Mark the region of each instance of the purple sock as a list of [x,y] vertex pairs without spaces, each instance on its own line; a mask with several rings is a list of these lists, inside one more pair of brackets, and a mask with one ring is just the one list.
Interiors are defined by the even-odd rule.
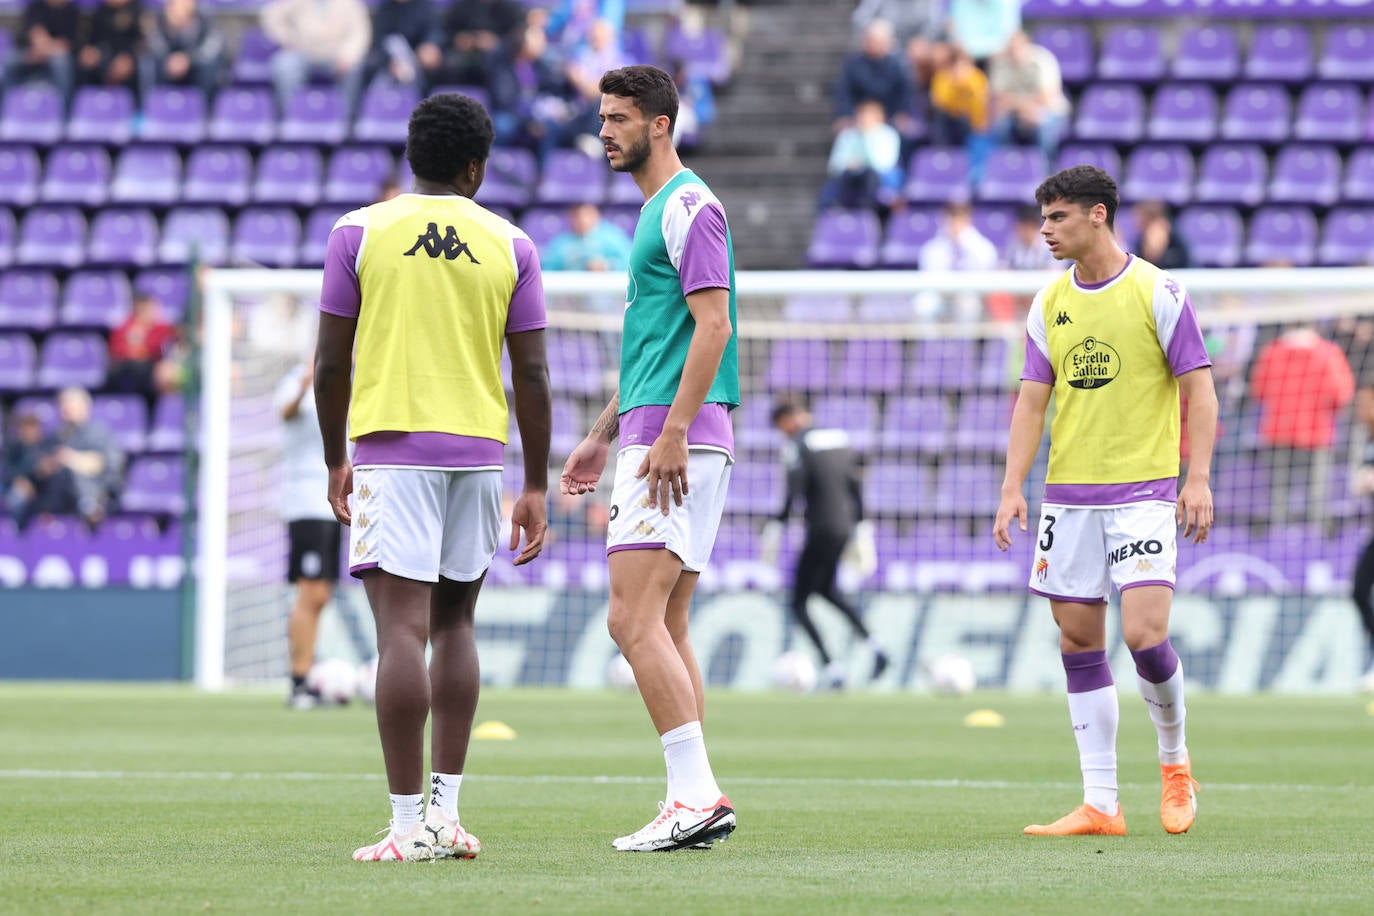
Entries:
[[1172,677],[1179,667],[1179,658],[1167,637],[1164,641],[1155,646],[1140,650],[1132,650],[1132,655],[1135,661],[1137,673],[1143,679],[1153,684],[1160,684]]
[[1067,675],[1067,693],[1082,693],[1113,685],[1113,676],[1104,650],[1074,653],[1061,653],[1062,663]]

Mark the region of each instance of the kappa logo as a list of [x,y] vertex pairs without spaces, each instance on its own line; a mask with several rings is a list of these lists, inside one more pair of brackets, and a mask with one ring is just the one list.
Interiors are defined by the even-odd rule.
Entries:
[[650,504],[648,495],[640,497],[637,504],[641,508],[648,508]]
[[1055,326],[1060,326],[1073,323],[1067,312],[1061,310],[1058,315],[1055,321]]
[[648,521],[641,521],[635,526],[634,533],[637,535],[647,537],[652,536],[656,533],[653,527]]
[[1181,289],[1177,281],[1170,277],[1165,281],[1164,285],[1165,289],[1169,292],[1176,303],[1178,302]]
[[1135,572],[1139,573],[1146,572],[1151,572],[1155,569],[1153,565],[1148,559],[1140,559],[1135,566]]
[[685,210],[690,214],[692,208],[698,205],[702,199],[701,193],[696,191],[687,191],[682,194],[679,199],[684,205]]
[[371,523],[367,516],[364,514],[360,514],[357,520],[358,527],[364,529],[368,527]]
[[361,557],[367,552],[367,548],[363,542],[360,539],[355,546],[354,553],[355,557]]
[[372,494],[368,486],[364,482],[357,492],[359,499],[364,500],[369,499]]
[[1163,547],[1160,541],[1153,539],[1139,540],[1111,551],[1107,555],[1107,561],[1110,566],[1131,557],[1149,555],[1157,555],[1162,553]]
[[441,236],[438,224],[431,222],[424,233],[418,236],[415,243],[405,256],[413,256],[422,248],[430,258],[443,257],[451,262],[461,255],[466,255],[472,264],[479,264],[468,245],[459,238],[454,227],[446,226]]

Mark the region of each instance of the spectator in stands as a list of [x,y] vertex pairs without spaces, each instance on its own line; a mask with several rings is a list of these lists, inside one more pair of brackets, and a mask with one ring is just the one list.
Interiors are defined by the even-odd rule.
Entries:
[[589,42],[594,23],[599,20],[607,22],[618,36],[624,30],[625,0],[561,0],[550,7],[545,21],[538,23],[546,34],[554,57],[558,61],[568,61]]
[[75,79],[73,51],[79,40],[81,16],[73,0],[27,0],[15,37],[17,52],[6,68],[5,84],[13,85],[37,79],[52,83],[66,99],[71,95]]
[[261,10],[261,24],[267,36],[280,46],[271,59],[272,78],[279,105],[284,111],[293,94],[314,78],[328,78],[337,84],[350,113],[357,100],[364,75],[365,58],[371,43],[371,24],[367,9],[362,0],[270,0]]
[[111,500],[117,493],[123,470],[124,457],[106,428],[91,418],[91,397],[85,390],[73,387],[60,391],[58,399],[58,409],[61,422],[57,435],[59,446],[55,454],[60,464],[71,471],[75,479],[78,513],[93,525],[105,516]]
[[828,179],[822,189],[819,204],[821,210],[834,206],[857,208],[890,207],[899,199],[903,176],[900,166],[901,137],[896,129],[885,121],[882,105],[875,99],[861,101],[856,109],[853,124],[841,130],[833,143],[828,166]]
[[892,25],[895,41],[909,45],[911,39],[920,38],[929,41],[937,41],[943,36],[945,0],[861,0],[850,17],[857,35],[861,33],[872,22],[880,19]]
[[874,20],[868,24],[864,31],[860,50],[845,59],[835,90],[836,121],[833,126],[836,133],[851,124],[858,104],[865,100],[876,100],[882,105],[885,116],[900,130],[909,132],[912,107],[912,80],[905,61],[894,50],[894,38],[892,26],[884,20]]
[[1033,43],[1023,31],[1016,31],[1012,36],[1005,49],[991,60],[989,79],[995,138],[1002,143],[1033,144],[1039,147],[1047,162],[1052,162],[1057,153],[1069,110],[1069,103],[1064,93],[1058,61],[1048,49]]
[[81,84],[119,86],[137,90],[138,61],[144,49],[143,12],[140,0],[103,0],[89,15],[77,56],[78,80]]
[[1353,399],[1355,381],[1343,351],[1334,343],[1325,339],[1310,324],[1291,328],[1262,348],[1252,369],[1250,391],[1261,407],[1260,437],[1267,450],[1265,454],[1272,498],[1268,518],[1278,528],[1288,521],[1290,497],[1294,486],[1305,480],[1306,490],[1302,520],[1320,524],[1325,521],[1326,486],[1338,413]]
[[620,271],[628,269],[631,241],[624,231],[614,224],[602,219],[599,209],[592,203],[579,203],[569,209],[570,227],[552,238],[541,258],[545,270]]
[[949,40],[965,50],[981,69],[986,70],[988,61],[1006,47],[1013,34],[1021,29],[1021,0],[949,0],[946,32]]
[[[1358,372],[1355,399],[1356,420],[1365,436],[1365,445],[1361,465],[1357,470],[1351,486],[1355,494],[1367,497],[1374,494],[1374,381],[1368,361],[1364,361],[1364,370]],[[1374,651],[1374,537],[1362,549],[1353,574],[1353,595],[1370,647]],[[1366,692],[1374,692],[1374,666],[1360,680],[1360,689]]]
[[1166,270],[1174,270],[1191,266],[1190,250],[1186,240],[1173,224],[1166,204],[1161,201],[1141,201],[1133,207],[1138,236],[1133,249],[1142,258]]
[[599,20],[592,25],[587,44],[578,52],[565,68],[565,77],[573,89],[572,114],[556,137],[557,145],[565,146],[575,144],[596,158],[604,158],[605,152],[603,142],[596,136],[600,130],[599,111],[601,98],[600,81],[604,73],[626,66],[629,62],[620,44],[619,35],[611,24],[604,20]]
[[674,142],[679,148],[688,149],[693,148],[699,143],[702,132],[714,122],[716,115],[714,92],[709,79],[692,73],[691,68],[683,61],[677,60],[670,63],[669,70],[673,75],[679,98],[679,109],[674,128]]
[[1053,270],[1057,264],[1040,232],[1043,221],[1039,207],[1032,205],[1027,205],[1018,209],[1012,235],[1002,256],[1001,263],[1004,268],[1016,270]]
[[563,127],[575,112],[568,100],[571,90],[565,77],[547,53],[547,37],[541,28],[531,25],[526,28],[508,63],[497,68],[492,75],[491,96],[493,120],[497,145],[517,145],[535,149],[547,148],[555,143]]
[[509,50],[520,38],[526,23],[525,8],[516,0],[457,0],[445,11],[434,43],[444,50],[440,78],[443,82],[492,88],[492,75],[509,58]]
[[155,84],[196,85],[209,96],[220,86],[226,61],[226,44],[223,34],[212,20],[198,9],[196,0],[166,0],[164,8],[149,19],[146,52],[140,62],[142,87],[145,95]]
[[59,444],[55,436],[45,433],[37,413],[23,409],[18,413],[12,437],[0,452],[0,493],[4,498],[4,506],[22,529],[34,518],[51,515],[76,515],[78,510],[77,490],[74,474],[58,460]]
[[931,141],[937,145],[963,146],[976,136],[984,133],[988,126],[989,89],[986,76],[974,64],[967,52],[959,46],[950,46],[940,52],[940,62],[931,81],[930,98],[932,106],[931,117]]
[[399,85],[416,85],[423,91],[431,87],[442,63],[442,52],[433,39],[437,14],[432,0],[383,0],[373,11],[371,24],[372,44],[367,60],[365,81],[379,76]]
[[[919,268],[923,271],[939,272],[995,270],[998,266],[998,254],[994,245],[973,225],[971,205],[966,200],[957,199],[946,204],[940,232],[922,245],[918,255]],[[918,317],[929,320],[945,319],[946,302],[938,293],[923,292],[916,297],[916,310]],[[976,294],[964,294],[955,297],[950,304],[954,318],[966,321],[976,320],[982,316],[982,302]]]
[[1246,314],[1246,301],[1241,296],[1230,294],[1221,297],[1217,307],[1221,313],[1218,322],[1209,326],[1204,336],[1208,352],[1213,362],[1212,370],[1219,401],[1220,417],[1225,421],[1238,415],[1246,398],[1246,376],[1255,352],[1259,329]]
[[148,397],[176,389],[179,385],[179,369],[172,358],[178,337],[177,328],[163,317],[161,302],[154,295],[140,294],[135,297],[129,317],[111,332],[109,340],[110,367],[108,386],[119,391],[142,394]]

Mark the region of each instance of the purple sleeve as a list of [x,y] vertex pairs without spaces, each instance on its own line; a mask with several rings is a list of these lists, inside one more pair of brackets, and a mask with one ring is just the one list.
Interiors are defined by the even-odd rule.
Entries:
[[343,225],[335,228],[328,241],[324,267],[320,311],[346,318],[357,318],[360,312],[361,296],[356,268],[357,258],[363,235],[363,227],[356,225]]
[[1028,333],[1025,340],[1025,359],[1021,379],[1039,382],[1050,385],[1055,383],[1055,373],[1052,365],[1032,339]]
[[683,294],[689,294],[702,289],[713,288],[730,289],[730,262],[727,244],[727,231],[723,209],[717,204],[711,204],[702,209],[694,220],[685,240],[679,271]]
[[542,276],[538,255],[534,245],[528,238],[516,237],[513,242],[517,274],[515,286],[512,292],[505,333],[509,334],[545,328],[547,323]]
[[1212,365],[1205,344],[1190,297],[1186,297],[1167,350],[1166,355],[1173,374],[1177,377],[1196,369]]

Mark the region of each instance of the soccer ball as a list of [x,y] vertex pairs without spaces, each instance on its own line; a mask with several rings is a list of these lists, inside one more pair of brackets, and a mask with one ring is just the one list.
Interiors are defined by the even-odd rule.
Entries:
[[805,654],[792,650],[779,656],[772,666],[771,679],[774,688],[799,693],[806,693],[815,689],[818,675],[814,662]]
[[376,691],[376,680],[378,663],[379,659],[374,655],[370,660],[362,664],[357,670],[356,691],[357,697],[366,704],[371,705],[375,703]]
[[975,689],[977,679],[972,663],[966,658],[953,654],[945,654],[928,661],[925,666],[925,672],[928,683],[936,693],[961,696]]
[[353,665],[340,659],[325,659],[316,662],[307,676],[306,685],[319,696],[321,702],[325,704],[346,704],[354,697],[357,686],[357,672]]
[[632,690],[637,686],[632,667],[626,658],[621,654],[617,653],[609,662],[607,670],[607,683],[612,687],[617,689]]

